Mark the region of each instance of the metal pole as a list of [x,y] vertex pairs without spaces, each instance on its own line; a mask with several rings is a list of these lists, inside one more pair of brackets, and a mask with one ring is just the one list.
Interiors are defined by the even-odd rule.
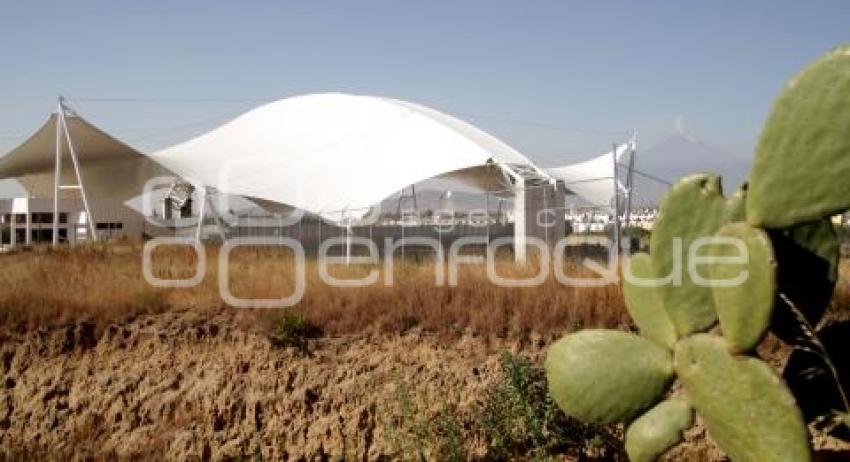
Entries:
[[[54,186],[53,218],[52,237],[52,244],[55,248],[58,244],[59,210],[59,200],[60,178],[62,150],[62,126],[60,114],[63,110],[60,96],[59,102],[57,105],[57,109],[55,121],[56,136],[55,155]],[[14,220],[14,213],[12,217]]]
[[27,198],[27,205],[25,213],[25,238],[24,243],[28,246],[32,244],[32,207],[30,198]]
[[80,191],[93,241],[97,241],[97,235],[95,231],[95,221],[89,206],[79,163],[66,121],[64,114],[64,106],[62,100],[60,100],[60,105],[63,109],[60,113],[61,120],[68,146],[70,155],[76,175],[78,186]]
[[14,248],[17,244],[17,239],[16,214],[12,212],[10,214],[10,246]]
[[618,174],[617,151],[617,146],[614,142],[612,151],[613,161],[613,167],[614,205],[614,230],[616,250],[615,256],[619,257],[619,253],[621,248],[620,224],[619,209],[619,195]]
[[346,265],[350,265],[351,255],[351,243],[352,229],[349,219],[346,223]]
[[485,198],[486,220],[486,232],[487,242],[489,246],[491,238],[491,230],[490,225],[491,217],[490,213],[489,196],[489,191],[485,191]]
[[441,250],[445,253],[445,250],[442,235],[442,223],[439,217],[436,217],[436,218],[435,222],[439,241]]
[[[541,188],[542,193],[543,197],[543,208],[544,212],[548,215],[548,208],[547,199],[548,191],[547,186],[545,183]],[[549,244],[549,227],[548,216],[547,221],[543,223],[545,240],[547,247]],[[535,216],[535,220],[539,223],[539,216]]]
[[625,211],[625,225],[627,228],[630,224],[630,216],[632,200],[632,196],[634,187],[633,180],[634,167],[636,154],[636,139],[637,135],[636,130],[633,133],[631,141],[631,149],[627,177],[627,186],[626,184],[627,193]]
[[202,233],[203,222],[205,213],[206,203],[206,189],[204,186],[199,192],[199,210],[198,221],[196,231],[196,239],[199,243],[201,241]]
[[417,224],[419,224],[420,213],[419,212],[417,197],[416,193],[415,184],[411,186],[411,190],[413,201],[413,206],[416,213],[417,220]]

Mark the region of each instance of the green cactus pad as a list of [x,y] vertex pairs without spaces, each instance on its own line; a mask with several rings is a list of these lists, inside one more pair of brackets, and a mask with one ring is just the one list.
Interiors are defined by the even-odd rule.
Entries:
[[[733,352],[748,351],[757,345],[769,326],[776,293],[776,264],[770,239],[766,232],[743,223],[730,223],[721,228],[715,236],[722,238],[733,238],[744,244],[748,263],[725,262],[719,261],[710,265],[710,274],[714,283],[728,281],[729,285],[713,287],[715,307],[724,336]],[[741,256],[740,249],[730,244],[711,245],[709,254],[719,259]],[[743,277],[743,282],[733,284],[736,277]]]
[[850,208],[850,90],[850,46],[843,46],[828,53],[806,68],[789,82],[776,101],[761,133],[753,168],[750,174],[749,200],[747,206],[747,221],[759,227],[780,228],[829,216]]
[[[696,174],[681,179],[671,188],[662,200],[658,216],[654,224],[650,247],[653,268],[658,277],[681,274],[681,282],[662,286],[663,304],[680,336],[707,329],[716,321],[716,317],[711,289],[697,284],[691,279],[686,260],[690,246],[696,239],[712,237],[722,225],[740,213],[742,198],[736,196],[728,200],[723,197],[720,178],[713,174]],[[682,248],[680,258],[681,268],[675,268],[674,243],[675,238],[681,238]]]
[[[623,280],[623,288],[625,303],[629,313],[640,331],[641,335],[666,348],[671,349],[677,340],[676,330],[662,304],[662,292],[660,287],[637,285],[626,276]],[[641,279],[652,279],[656,277],[652,269],[651,257],[645,253],[637,253],[628,259],[628,268],[632,275]]]
[[807,429],[793,397],[784,384],[767,364],[758,359],[744,356],[732,356],[725,341],[720,337],[707,334],[698,334],[682,340],[676,345],[674,366],[677,374],[684,384],[692,404],[701,417],[714,441],[736,462],[756,462],[773,461],[806,462],[811,458]]
[[693,410],[688,403],[680,399],[671,399],[662,402],[631,423],[625,435],[625,449],[631,462],[650,462],[681,441],[683,432],[693,425]]
[[545,362],[545,367],[551,396],[565,413],[586,422],[605,424],[629,420],[658,401],[666,390],[672,377],[672,358],[670,352],[639,336],[619,331],[607,330],[585,330],[563,337],[549,348]]
[[840,244],[835,227],[832,223],[831,218],[826,218],[815,222],[791,227],[783,232],[801,247],[807,250],[827,264],[825,277],[834,283],[837,279],[838,275],[838,268],[840,253]]

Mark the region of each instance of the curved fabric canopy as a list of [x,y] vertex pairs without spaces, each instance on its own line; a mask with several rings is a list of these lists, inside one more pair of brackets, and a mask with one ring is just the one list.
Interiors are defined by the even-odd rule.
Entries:
[[[107,197],[111,199],[125,201],[139,195],[150,178],[175,175],[155,161],[100,130],[79,116],[66,114],[65,119],[80,165],[81,175],[88,195],[94,197]],[[0,159],[0,178],[14,178],[20,182],[31,197],[52,197],[54,193],[54,181],[57,116],[55,112],[31,137]],[[61,177],[61,184],[76,184],[76,179],[67,145],[63,136],[61,143],[63,150]],[[63,190],[59,196],[67,197],[77,193]]]
[[[566,188],[593,206],[610,206],[616,193],[614,177],[614,150],[599,156],[579,163],[558,167],[545,169],[549,174],[558,179],[563,181]],[[618,165],[623,165],[632,151],[634,141],[616,146],[616,157]]]
[[464,122],[435,110],[411,103],[379,97],[336,94],[317,94],[288,98],[259,107],[204,135],[153,154],[153,158],[175,172],[196,182],[214,187],[222,192],[291,205],[333,220],[362,216],[373,205],[401,189],[424,180],[461,171],[468,182],[478,185],[488,184],[484,179],[474,179],[493,173],[492,164],[533,166],[528,159],[498,139]]

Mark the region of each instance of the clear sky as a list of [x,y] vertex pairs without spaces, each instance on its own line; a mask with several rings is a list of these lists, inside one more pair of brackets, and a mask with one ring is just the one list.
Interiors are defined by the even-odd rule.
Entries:
[[[748,158],[771,102],[783,83],[805,64],[833,46],[850,41],[850,1],[432,1],[310,1],[296,2],[140,1],[86,1],[38,2],[2,0],[0,17],[0,152],[6,152],[35,130],[54,107],[57,93],[65,94],[81,114],[135,146],[149,151],[197,135],[262,102],[304,93],[335,91],[389,96],[419,102],[465,118],[508,142],[545,166],[563,163],[604,151],[627,132],[637,128],[643,147],[672,134],[677,115],[697,138]],[[144,100],[140,101],[94,101],[90,99]]]

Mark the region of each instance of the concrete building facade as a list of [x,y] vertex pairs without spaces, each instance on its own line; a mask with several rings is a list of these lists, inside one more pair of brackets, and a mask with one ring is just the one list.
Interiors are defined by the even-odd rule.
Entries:
[[[0,200],[0,247],[6,248],[21,245],[49,244],[53,241],[54,207],[53,198],[12,198]],[[98,200],[91,204],[92,214],[95,218],[94,227],[98,239],[141,238],[145,231],[145,220],[142,215],[120,203],[106,200]],[[58,234],[60,242],[74,244],[91,240],[88,222],[82,202],[74,199],[60,199],[59,204],[59,219]]]

